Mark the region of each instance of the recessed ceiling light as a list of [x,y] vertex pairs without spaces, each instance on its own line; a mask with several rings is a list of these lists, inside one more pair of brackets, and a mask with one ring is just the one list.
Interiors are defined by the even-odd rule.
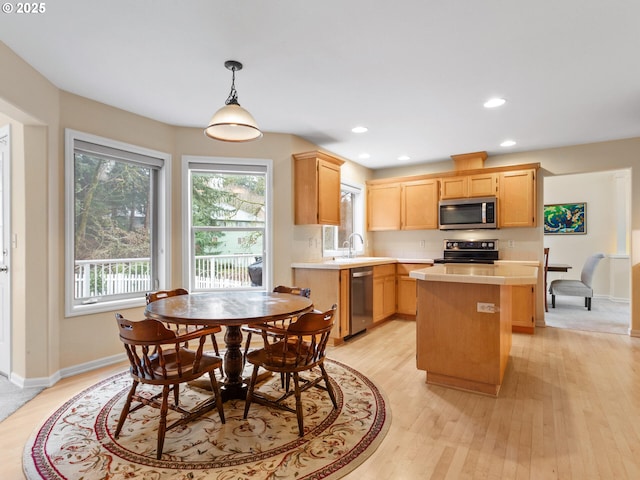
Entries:
[[410,160],[410,157],[406,155],[402,155],[398,157],[398,160],[401,161],[405,161]]
[[487,108],[494,108],[499,107],[505,104],[506,100],[502,98],[492,98],[490,99],[484,103],[484,107]]
[[515,145],[517,143],[513,140],[505,140],[499,145],[502,147],[510,147]]
[[352,127],[352,132],[355,133],[364,133],[368,131],[368,128],[363,126],[357,126],[353,128]]
[[363,153],[359,154],[358,158],[361,159],[366,159],[370,158],[370,154],[366,153]]

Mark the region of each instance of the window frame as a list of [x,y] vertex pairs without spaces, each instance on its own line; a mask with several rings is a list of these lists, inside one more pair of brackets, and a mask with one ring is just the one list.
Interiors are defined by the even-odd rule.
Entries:
[[[262,287],[246,287],[234,288],[234,290],[268,291],[272,289],[273,259],[273,161],[270,159],[219,157],[182,155],[182,216],[183,220],[182,231],[183,252],[182,257],[182,281],[184,285],[188,285],[190,291],[194,291],[193,278],[194,259],[193,255],[191,201],[191,177],[191,164],[210,165],[214,171],[216,165],[221,165],[250,167],[255,166],[265,169],[265,224]],[[221,291],[224,289],[210,289],[201,291]]]
[[[364,185],[347,180],[342,180],[340,186],[340,192],[347,191],[356,194],[356,200],[353,206],[353,232],[361,235],[366,241],[364,225],[365,201],[364,195],[365,191]],[[323,244],[322,249],[323,258],[347,256],[348,249],[339,245],[337,249],[325,249],[324,240],[325,237],[324,232],[324,228],[338,228],[338,226],[330,226],[324,225],[322,233]],[[355,244],[356,248],[353,253],[360,255],[365,252],[365,245],[361,242],[357,241]]]
[[[75,240],[75,145],[76,141],[86,142],[139,155],[162,161],[162,165],[158,169],[156,190],[153,194],[155,199],[155,218],[152,231],[152,244],[155,255],[152,259],[155,276],[152,280],[152,289],[165,288],[171,276],[170,266],[171,250],[170,238],[171,224],[169,201],[171,190],[171,162],[172,158],[170,154],[115,140],[70,129],[65,129],[65,316],[70,317],[112,311],[125,308],[144,306],[146,302],[144,294],[133,298],[111,298],[107,296],[95,303],[83,304],[76,304],[74,296]],[[144,159],[136,158],[139,163],[144,163]]]

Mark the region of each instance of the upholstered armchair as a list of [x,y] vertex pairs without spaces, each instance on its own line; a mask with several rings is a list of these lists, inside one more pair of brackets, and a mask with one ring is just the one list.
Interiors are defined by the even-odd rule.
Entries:
[[585,306],[590,312],[591,308],[591,301],[593,296],[592,281],[595,270],[600,261],[605,255],[601,253],[597,253],[590,256],[586,261],[582,269],[580,280],[560,279],[554,280],[550,283],[549,290],[552,300],[552,308],[555,308],[555,295],[574,296],[585,297]]

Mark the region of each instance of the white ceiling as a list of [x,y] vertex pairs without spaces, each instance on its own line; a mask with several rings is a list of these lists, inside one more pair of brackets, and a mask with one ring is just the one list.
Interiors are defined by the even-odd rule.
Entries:
[[[640,136],[640,1],[636,0],[268,0],[135,0],[58,0],[43,3],[47,12],[36,14],[0,13],[0,40],[61,89],[173,125],[203,127],[228,96],[232,75],[222,64],[232,58],[245,64],[235,79],[241,105],[252,113],[263,131],[297,134],[326,149],[374,169],[399,164],[400,154],[412,157],[406,164],[442,160],[450,155],[485,150],[490,155]],[[504,97],[508,103],[499,109],[487,110],[481,104],[492,96]],[[369,132],[355,135],[350,129],[358,124],[368,126]],[[498,145],[507,138],[518,143],[507,150]],[[363,151],[372,155],[367,161],[357,158]]]

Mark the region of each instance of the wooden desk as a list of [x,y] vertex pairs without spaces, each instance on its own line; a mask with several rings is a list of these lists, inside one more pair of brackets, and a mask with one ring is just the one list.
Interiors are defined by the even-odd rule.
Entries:
[[568,270],[572,268],[570,265],[564,264],[548,264],[547,269],[547,271],[552,272],[568,272]]
[[212,325],[225,326],[226,330],[224,339],[226,347],[224,358],[224,369],[226,377],[222,386],[224,401],[233,398],[246,398],[246,388],[242,379],[243,362],[241,325],[281,319],[300,314],[312,309],[313,305],[310,299],[299,295],[258,291],[222,291],[218,292],[198,293],[164,298],[148,304],[145,310],[146,317],[166,322],[193,325]]

